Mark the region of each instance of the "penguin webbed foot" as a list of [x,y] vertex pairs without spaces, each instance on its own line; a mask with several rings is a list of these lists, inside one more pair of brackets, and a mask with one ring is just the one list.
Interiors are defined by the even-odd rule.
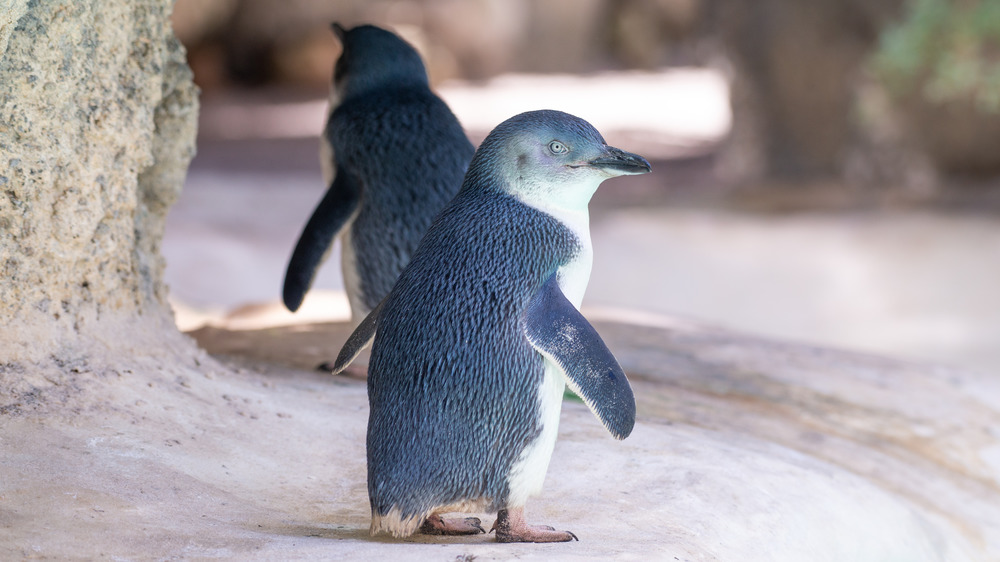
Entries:
[[420,533],[428,535],[472,535],[486,532],[481,524],[481,520],[475,517],[446,519],[436,514],[432,514],[424,521],[419,530]]
[[545,525],[528,525],[524,516],[524,508],[500,510],[491,531],[496,533],[497,542],[503,543],[522,542],[532,542],[536,543],[547,542],[566,542],[580,539],[571,531],[558,531],[553,527]]

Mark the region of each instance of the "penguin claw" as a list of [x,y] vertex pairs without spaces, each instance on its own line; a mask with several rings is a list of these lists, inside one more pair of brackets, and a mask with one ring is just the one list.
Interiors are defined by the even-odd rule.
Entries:
[[535,543],[550,542],[560,542],[579,541],[578,537],[573,533],[569,531],[558,531],[549,526],[535,525],[530,525],[516,531],[506,532],[498,532],[496,540],[500,543],[523,542],[531,542]]
[[461,518],[445,519],[437,515],[430,515],[421,526],[419,530],[422,534],[433,535],[470,535],[484,533],[486,532],[481,525],[481,520],[475,517]]
[[[550,531],[555,531],[554,527],[546,525],[537,525],[532,527],[536,529]],[[490,530],[489,535],[495,532],[497,528],[497,522],[495,521]],[[573,532],[565,531],[574,537],[575,540],[578,540]]]
[[[367,367],[363,366],[352,366],[345,367],[340,373],[336,375],[364,380],[367,379]],[[317,366],[316,370],[330,374],[335,373],[335,361],[327,361]]]
[[501,543],[522,542],[558,542],[579,541],[578,537],[570,531],[557,531],[553,527],[545,525],[528,525],[524,519],[523,508],[500,510],[490,532],[496,531],[496,540]]

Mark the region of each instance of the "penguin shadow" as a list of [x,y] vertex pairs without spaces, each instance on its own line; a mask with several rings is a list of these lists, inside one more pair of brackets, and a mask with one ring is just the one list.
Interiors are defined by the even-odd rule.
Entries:
[[313,525],[303,524],[291,524],[289,525],[253,525],[248,528],[258,533],[270,534],[290,537],[313,538],[341,541],[345,540],[386,544],[421,544],[436,545],[459,544],[496,544],[495,534],[487,532],[474,535],[427,535],[418,533],[404,538],[397,538],[384,532],[372,537],[367,526],[359,527],[346,524]]
[[353,540],[364,541],[371,538],[368,528],[337,524],[323,525],[290,524],[288,525],[255,525],[250,528],[256,532],[290,537],[315,538],[338,540]]

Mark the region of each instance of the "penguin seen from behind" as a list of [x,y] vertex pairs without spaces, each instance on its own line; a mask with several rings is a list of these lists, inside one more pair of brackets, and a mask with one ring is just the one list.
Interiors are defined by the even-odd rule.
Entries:
[[417,51],[390,31],[368,25],[347,29],[334,22],[331,26],[344,48],[334,68],[326,126],[321,136],[321,163],[327,191],[306,224],[289,261],[283,286],[283,300],[288,310],[297,311],[338,234],[342,242],[342,273],[354,320],[358,322],[385,297],[434,217],[458,191],[474,149],[453,113],[443,101],[430,90],[426,70]]

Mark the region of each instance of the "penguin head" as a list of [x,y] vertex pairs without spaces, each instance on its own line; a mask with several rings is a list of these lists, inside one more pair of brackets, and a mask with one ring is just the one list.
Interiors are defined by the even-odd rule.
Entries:
[[414,48],[398,36],[387,30],[371,25],[363,25],[348,29],[335,22],[331,24],[331,28],[342,44],[342,52],[334,67],[333,86],[339,93],[341,98],[365,94],[374,89],[390,86],[399,87],[428,86],[427,74],[420,56]]
[[501,187],[515,197],[535,207],[558,207],[568,209],[585,209],[598,186],[605,180],[616,176],[648,173],[651,169],[650,164],[642,157],[608,145],[600,133],[587,121],[563,112],[551,110],[540,110],[519,114],[498,125],[485,139],[470,164],[470,176],[488,174],[500,182],[487,182]]

